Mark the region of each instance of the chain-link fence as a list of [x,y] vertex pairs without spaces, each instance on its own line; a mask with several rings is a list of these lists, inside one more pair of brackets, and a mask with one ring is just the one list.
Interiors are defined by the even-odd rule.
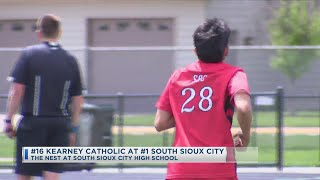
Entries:
[[[174,137],[174,129],[160,133],[155,130],[153,126],[156,100],[158,99],[159,95],[155,94],[118,94],[114,95],[86,95],[86,104],[93,104],[97,107],[104,107],[108,106],[114,110],[113,120],[110,116],[102,121],[113,121],[112,127],[100,126],[95,126],[95,128],[88,131],[83,136],[78,136],[81,145],[81,141],[85,141],[83,138],[103,131],[100,130],[111,128],[112,136],[112,146],[129,146],[133,147],[142,146],[152,146],[156,147],[161,146],[172,146]],[[259,147],[261,153],[271,157],[270,159],[263,159],[259,161],[259,165],[274,165],[282,166],[282,132],[280,127],[283,125],[279,123],[283,112],[277,102],[283,102],[283,96],[280,96],[280,92],[254,93],[252,95],[254,113],[253,126],[253,133],[251,145]],[[259,121],[259,115],[273,117],[267,125],[269,129],[266,135],[261,134],[260,130],[262,122]],[[108,164],[97,164],[100,166],[115,166],[119,167],[132,166],[165,166],[165,164]],[[261,97],[273,99],[273,103],[262,105],[259,99]],[[6,156],[12,156],[14,151],[14,147],[12,143],[8,148]],[[89,122],[82,121],[81,126],[85,128],[93,122]],[[234,119],[234,128],[237,129],[239,128],[237,121]],[[103,139],[105,137],[102,133],[100,136],[95,135],[94,137]],[[93,145],[104,145],[102,144],[88,144]],[[91,121],[97,121],[97,119],[91,119]],[[6,97],[2,96],[3,101]]]

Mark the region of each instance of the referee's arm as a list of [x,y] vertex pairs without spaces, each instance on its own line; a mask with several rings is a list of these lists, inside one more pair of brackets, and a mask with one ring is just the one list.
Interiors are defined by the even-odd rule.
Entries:
[[80,116],[82,109],[83,102],[84,100],[82,95],[74,95],[76,96],[72,96],[71,101],[71,108],[72,118],[71,116],[72,124],[72,132],[69,137],[70,138],[69,142],[69,146],[75,146],[76,144],[76,134],[80,125]]
[[26,51],[22,51],[22,52],[10,76],[7,80],[11,83],[11,84],[8,96],[7,106],[7,110],[5,118],[5,127],[4,129],[7,136],[11,138],[15,136],[15,133],[13,129],[11,120],[13,117],[17,112],[20,106],[25,93],[25,89],[27,82],[28,67],[27,64],[28,60]]
[[76,142],[76,134],[80,125],[80,115],[82,110],[83,100],[84,102],[83,97],[82,95],[78,95],[76,96],[72,96],[71,103],[72,121],[72,133],[70,134],[70,138],[69,145],[71,146],[75,146]]
[[11,86],[9,93],[8,101],[7,106],[7,110],[6,119],[11,120],[12,118],[18,110],[20,106],[22,98],[23,98],[25,90],[25,85],[23,84],[17,83],[13,83]]
[[80,123],[80,114],[82,110],[82,106],[84,99],[83,101],[83,96],[81,95],[79,96],[73,96],[72,99],[72,103],[71,107],[72,113],[72,126],[74,127],[78,127]]
[[[72,120],[72,124],[73,132],[70,137],[70,146],[74,146],[75,145],[76,137],[76,132],[77,132],[80,125],[80,116],[82,109],[82,107],[84,100],[82,93],[82,80],[81,75],[78,64],[76,63],[74,65],[75,71],[75,75],[71,88],[70,92],[71,98],[71,106]],[[75,63],[76,61],[76,60],[74,61]]]
[[12,119],[14,115],[18,110],[25,92],[25,87],[27,83],[28,79],[27,80],[28,70],[28,63],[27,51],[22,51],[22,52],[11,74],[7,79],[11,84],[11,85],[8,96],[6,119],[11,120]]
[[7,111],[5,119],[6,123],[5,124],[4,131],[6,135],[10,138],[14,137],[15,136],[15,132],[14,132],[11,120],[15,114],[18,110],[20,106],[22,99],[24,95],[25,89],[25,85],[23,84],[17,83],[13,83],[11,86],[9,93],[7,105]]

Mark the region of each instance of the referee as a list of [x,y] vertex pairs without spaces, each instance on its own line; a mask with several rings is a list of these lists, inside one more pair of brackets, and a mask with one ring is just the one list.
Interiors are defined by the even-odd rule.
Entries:
[[[22,163],[22,147],[27,146],[68,146],[74,143],[75,139],[75,133],[79,126],[79,120],[81,108],[83,102],[81,77],[79,68],[76,59],[60,46],[58,42],[61,35],[61,24],[60,20],[56,15],[48,14],[39,18],[37,22],[37,34],[41,44],[30,46],[24,49],[13,70],[9,79],[12,83],[9,95],[4,130],[7,136],[11,138],[16,136],[16,163],[15,172],[19,180],[28,180],[35,176],[42,176],[46,179],[59,179],[59,174],[63,169],[62,164],[40,164],[34,163],[26,164]],[[21,105],[22,118],[15,132],[11,124],[11,120]]]

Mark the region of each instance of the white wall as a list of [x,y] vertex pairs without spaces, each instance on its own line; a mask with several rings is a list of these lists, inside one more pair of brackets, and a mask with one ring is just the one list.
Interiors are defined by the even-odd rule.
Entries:
[[225,1],[221,0],[209,0],[207,8],[207,17],[211,18],[216,17],[221,18],[227,21],[230,26],[233,30],[237,30],[239,34],[237,43],[235,44],[239,45],[244,43],[244,38],[248,37],[252,37],[254,45],[262,45],[269,44],[269,38],[267,28],[268,23],[272,15],[272,11],[277,4],[278,6],[279,0],[229,0]]
[[[64,29],[63,36],[61,42],[65,48],[76,47],[82,47],[86,46],[87,29],[86,24],[88,18],[140,18],[163,17],[168,17],[175,18],[176,25],[176,37],[175,44],[181,46],[192,46],[192,34],[194,30],[205,18],[205,12],[206,0],[129,0],[60,0],[51,1],[29,0],[0,0],[0,19],[34,19],[46,13],[54,13],[61,17]],[[194,61],[193,56],[189,56],[190,52],[178,52],[176,55],[176,65],[180,66],[186,62]],[[81,51],[74,51],[74,53],[78,58],[84,73],[86,77],[85,53]]]
[[[276,50],[259,49],[261,50],[244,50],[230,51],[231,55],[233,52],[238,66],[242,67],[247,73],[251,91],[254,92],[271,91],[275,90],[277,86],[283,86],[286,94],[289,95],[301,94],[318,95],[320,87],[320,61],[317,61],[311,65],[311,69],[293,84],[285,75],[271,68],[270,66],[272,59],[276,54]],[[243,38],[250,36],[254,38],[253,43],[255,45],[263,45],[270,44],[268,28],[268,24],[272,18],[275,9],[280,6],[280,0],[208,0],[207,13],[208,18],[217,17],[225,19],[231,28],[238,31],[239,35],[237,45],[243,44]],[[301,99],[301,102],[306,104],[296,104],[301,108],[318,107],[311,105],[309,101]],[[300,50],[300,54],[308,53],[308,50]],[[295,103],[299,101],[291,101]]]

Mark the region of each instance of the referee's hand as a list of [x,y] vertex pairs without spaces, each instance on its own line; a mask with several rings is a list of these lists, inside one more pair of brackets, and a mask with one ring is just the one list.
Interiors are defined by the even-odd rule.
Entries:
[[13,131],[13,127],[11,123],[5,123],[4,127],[4,131],[7,137],[12,138],[16,136],[16,134],[14,130]]

